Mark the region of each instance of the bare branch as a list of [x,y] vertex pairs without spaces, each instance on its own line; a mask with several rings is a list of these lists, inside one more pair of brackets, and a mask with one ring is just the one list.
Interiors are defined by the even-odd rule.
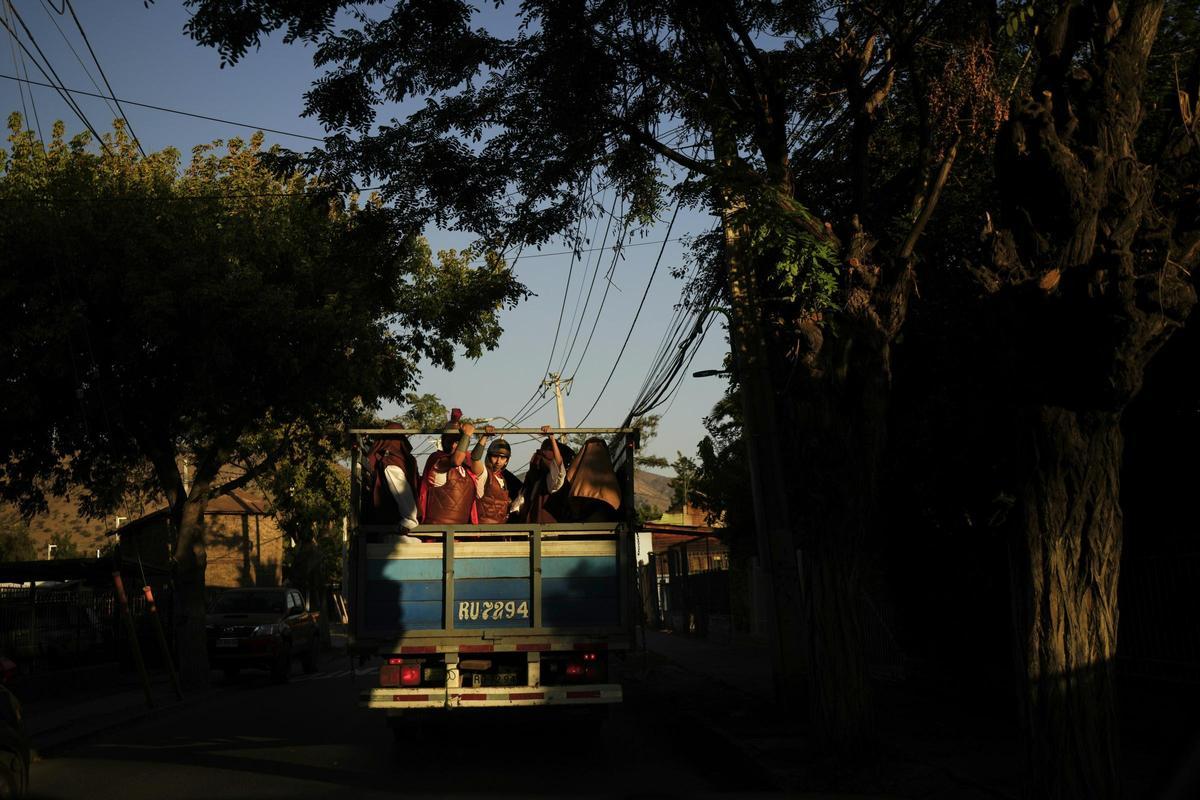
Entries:
[[624,119],[614,117],[614,122],[634,141],[652,150],[661,156],[695,173],[711,176],[715,174],[715,170],[711,165],[683,154],[659,141],[652,135]]
[[946,183],[957,154],[957,150],[962,138],[960,133],[947,150],[934,181],[927,192],[919,215],[898,255],[901,260],[908,260],[914,251],[918,240],[926,227],[940,198],[940,194]]

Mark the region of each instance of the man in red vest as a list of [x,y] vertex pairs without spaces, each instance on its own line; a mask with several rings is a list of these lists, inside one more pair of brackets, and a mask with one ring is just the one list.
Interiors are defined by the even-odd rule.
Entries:
[[472,470],[477,476],[482,475],[486,481],[477,498],[478,520],[479,524],[500,524],[507,523],[514,503],[520,495],[522,481],[506,468],[511,454],[511,448],[503,438],[495,439],[489,446],[488,441],[495,432],[493,426],[487,425],[472,453]]
[[422,474],[418,503],[423,524],[460,525],[477,523],[476,495],[481,491],[485,476],[477,476],[466,467],[470,442],[475,427],[470,423],[461,423],[461,409],[453,408],[447,431],[441,438],[441,448],[429,456]]

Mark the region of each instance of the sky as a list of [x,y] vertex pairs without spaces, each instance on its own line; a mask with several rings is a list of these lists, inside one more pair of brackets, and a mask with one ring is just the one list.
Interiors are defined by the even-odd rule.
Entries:
[[[423,364],[416,392],[436,394],[447,407],[458,406],[471,418],[494,418],[499,428],[538,390],[548,365],[574,379],[564,400],[566,423],[573,427],[595,402],[595,408],[584,424],[589,427],[618,426],[629,411],[668,328],[684,282],[672,276],[672,269],[684,266],[684,237],[706,231],[712,223],[707,216],[683,209],[667,237],[667,222],[636,234],[635,246],[627,247],[617,265],[594,338],[584,358],[574,370],[598,307],[612,255],[610,250],[586,253],[576,261],[562,242],[550,242],[538,252],[526,250],[514,264],[515,273],[534,295],[502,316],[504,332],[497,348],[476,361],[459,359],[452,373]],[[233,67],[221,68],[218,54],[191,41],[182,32],[188,16],[180,0],[158,0],[147,8],[141,0],[74,0],[74,9],[116,98],[237,122],[226,124],[126,104],[124,111],[133,130],[148,152],[174,146],[186,155],[194,145],[249,134],[260,127],[317,138],[324,133],[317,120],[303,117],[303,94],[317,74],[308,47],[283,44],[277,35]],[[691,456],[704,433],[702,421],[726,387],[722,378],[691,378],[690,371],[720,368],[727,348],[724,329],[713,325],[672,403],[657,410],[664,414],[659,433],[646,451],[672,459],[677,451]],[[58,15],[63,0],[10,0],[65,87],[104,95],[107,89],[70,14]],[[13,110],[38,119],[47,137],[53,120],[63,120],[71,136],[85,127],[53,89],[11,81],[12,76],[46,80],[0,27],[0,76],[0,108],[6,118]],[[114,112],[102,99],[75,96],[83,112],[101,132],[111,129]],[[557,424],[553,393],[537,394],[535,407],[548,400],[522,427]],[[461,232],[432,230],[426,232],[433,250],[464,247],[471,239]],[[307,139],[266,132],[266,142],[300,150],[317,144]],[[624,353],[617,359],[661,250],[661,259]],[[550,352],[569,277],[570,281],[558,345]],[[586,296],[598,260],[602,272],[586,307],[579,292]],[[0,14],[30,43],[2,0]],[[599,249],[604,230],[595,229],[590,247]],[[384,406],[385,417],[400,414],[402,407]],[[513,464],[518,464],[529,446],[516,448]],[[613,378],[597,403],[596,399],[611,370]],[[564,358],[572,343],[576,346],[568,362]]]

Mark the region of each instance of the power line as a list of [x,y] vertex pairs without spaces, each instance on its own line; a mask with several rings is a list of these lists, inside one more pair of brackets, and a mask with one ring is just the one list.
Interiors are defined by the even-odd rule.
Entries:
[[[583,303],[582,313],[578,314],[578,327],[575,327],[575,320],[572,321],[572,325],[575,329],[569,348],[566,352],[559,370],[559,375],[565,375],[565,370],[579,338],[594,289],[601,262],[602,252],[605,248],[611,231],[612,215],[610,211],[606,225],[600,249],[597,253],[595,265],[592,271],[592,279],[588,287],[587,296]],[[614,195],[613,204],[613,210],[616,208],[617,199]],[[576,312],[579,312],[579,300],[577,296]],[[582,294],[583,281],[581,281],[580,289]]]
[[6,28],[29,58],[48,81],[48,86],[55,89],[88,129],[96,138],[101,147],[107,151],[109,148],[90,121],[63,86],[48,58],[44,54],[21,16],[10,0],[5,0],[7,7],[25,32],[35,49],[45,62],[45,68],[33,55],[19,38],[7,20],[0,18],[0,23]]
[[[539,393],[543,388],[542,380],[549,372],[557,348],[557,344],[561,330],[561,325],[565,312],[565,308],[572,280],[575,261],[581,251],[573,250],[568,272],[567,281],[564,291],[555,333],[551,348],[546,365],[539,379],[539,383],[533,392],[517,411],[508,416],[517,420],[535,400]],[[579,230],[582,223],[581,219],[577,221],[575,241],[579,242]],[[583,187],[581,185],[581,206],[582,202]]]
[[[618,246],[613,248],[612,262],[606,275],[606,286],[596,313],[591,330],[574,368],[571,373],[571,377],[574,378],[582,364],[590,347],[610,291],[615,284],[611,280],[622,254],[622,249]],[[628,227],[626,223],[622,230],[620,238],[622,242]]]
[[667,229],[667,238],[662,241],[662,247],[646,285],[644,292],[628,332],[611,370],[595,400],[585,415],[580,419],[578,426],[582,427],[595,409],[610,383],[629,342],[646,300],[652,284],[660,265],[666,248],[666,244],[670,240],[670,234],[676,219],[681,203],[681,197],[677,201]]
[[[28,79],[28,71],[24,59],[21,57],[21,67],[18,66],[17,41],[15,36],[10,34],[10,47],[14,71],[18,73],[23,66]],[[19,84],[18,89],[25,120],[31,119],[25,101],[26,88]],[[29,89],[29,98],[34,110],[33,118],[39,133],[39,138],[43,138],[41,128],[34,101],[32,89]],[[8,20],[9,14],[7,4],[3,4],[0,9]]]
[[[574,255],[578,253],[587,253],[605,249],[624,249],[634,247],[668,243],[682,240],[683,236],[665,239],[614,245],[607,248],[588,248],[572,251],[564,251],[548,253],[536,253],[525,256],[526,259],[567,255]],[[8,77],[1,74],[0,77]]]
[[[58,10],[49,5],[47,0],[41,0],[43,9],[67,46],[83,70],[89,80],[99,93],[100,88],[91,72],[55,18],[55,14]],[[123,115],[105,98],[106,105],[115,118]],[[64,12],[58,12],[59,17],[65,13],[65,0],[64,1]]]
[[64,7],[68,9],[92,58],[111,97],[116,104],[121,116],[124,120],[132,138],[143,158],[148,157],[141,143],[133,130],[132,125],[121,107],[120,101],[115,97],[115,93],[100,63],[70,0],[63,0]]
[[44,83],[0,73],[0,78],[51,88],[67,93],[102,99],[110,99],[126,105],[150,109],[245,128],[324,143],[324,138],[307,135],[201,114],[185,111],[178,109],[113,97],[81,90],[62,87],[49,83]]

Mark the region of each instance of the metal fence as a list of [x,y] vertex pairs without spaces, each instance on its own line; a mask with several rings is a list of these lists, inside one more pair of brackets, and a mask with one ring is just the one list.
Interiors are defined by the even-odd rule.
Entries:
[[[120,616],[113,587],[93,587],[80,581],[62,584],[0,587],[0,653],[13,660],[23,675],[39,675],[104,664],[130,665],[131,661],[129,634]],[[146,598],[139,592],[131,592],[128,600],[136,634],[147,662],[154,663],[160,660]],[[168,586],[153,587],[160,615],[169,620],[171,598]]]

